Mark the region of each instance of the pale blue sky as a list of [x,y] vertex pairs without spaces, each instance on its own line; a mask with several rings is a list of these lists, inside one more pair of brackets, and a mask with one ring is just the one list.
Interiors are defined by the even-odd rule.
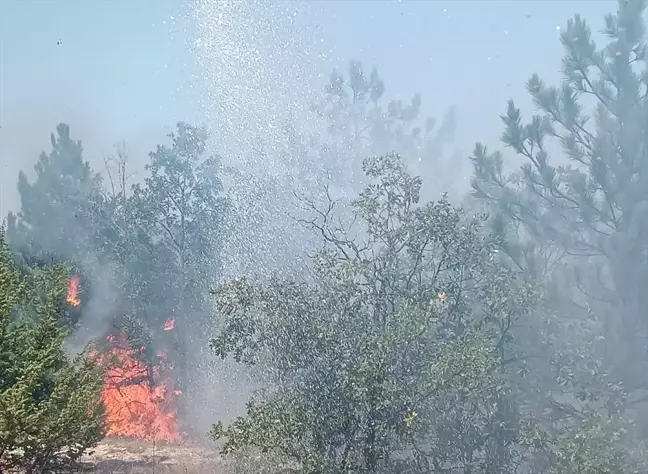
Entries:
[[[0,157],[0,215],[16,205],[15,179],[19,169],[30,169],[41,150],[48,147],[49,134],[60,120],[71,123],[73,134],[84,141],[90,161],[98,164],[116,140],[127,139],[133,154],[142,158],[177,120],[204,121],[196,104],[200,99],[199,87],[190,95],[191,76],[198,69],[187,47],[194,27],[185,15],[188,1],[178,0],[0,0],[0,35],[2,42]],[[349,57],[358,58],[368,66],[376,63],[383,75],[390,93],[404,98],[419,90],[429,111],[441,115],[451,104],[459,107],[459,126],[456,145],[468,154],[475,140],[495,142],[501,130],[498,118],[510,96],[524,100],[524,82],[536,71],[549,79],[557,79],[561,53],[557,28],[578,11],[600,29],[603,14],[616,8],[612,0],[422,1],[330,1],[309,3],[309,21],[316,23],[324,45],[332,51],[330,62],[321,62],[321,73],[328,75],[333,64],[344,66]]]

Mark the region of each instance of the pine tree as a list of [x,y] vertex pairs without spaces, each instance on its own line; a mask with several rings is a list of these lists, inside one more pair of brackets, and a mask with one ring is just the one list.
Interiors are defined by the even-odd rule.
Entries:
[[23,466],[31,473],[43,472],[54,462],[63,459],[74,462],[88,449],[94,446],[103,437],[101,391],[103,383],[103,371],[85,353],[71,359],[65,351],[63,343],[68,331],[59,321],[66,290],[67,272],[65,268],[56,266],[35,270],[29,279],[22,278],[21,273],[12,260],[12,256],[1,228],[0,233],[0,465]]
[[[618,419],[637,415],[636,408],[645,401],[648,322],[648,293],[644,290],[648,280],[648,129],[648,70],[646,62],[645,0],[619,0],[617,13],[606,15],[604,33],[609,42],[601,49],[594,43],[588,23],[579,15],[570,20],[560,36],[565,52],[562,63],[564,76],[561,86],[549,86],[536,74],[526,84],[538,112],[525,124],[521,112],[511,100],[502,118],[505,128],[502,141],[523,163],[518,170],[508,174],[509,164],[501,152],[490,153],[479,143],[474,150],[474,194],[493,213],[493,225],[500,236],[507,263],[545,282],[549,297],[539,319],[530,333],[528,360],[541,354],[550,364],[531,364],[535,383],[546,389],[529,403],[529,408],[541,407],[562,425],[545,424],[557,435],[573,437],[554,458],[562,472],[629,472],[632,457],[625,450],[634,444],[615,438],[626,426]],[[581,458],[575,451],[590,453]]]
[[[422,117],[421,110],[423,101],[420,93],[414,94],[409,101],[397,100],[386,100],[386,86],[375,66],[368,75],[360,60],[350,60],[346,75],[336,70],[331,73],[329,81],[325,88],[323,100],[316,105],[315,109],[329,129],[321,146],[322,157],[330,173],[339,173],[333,176],[335,183],[346,183],[349,179],[361,182],[364,177],[361,168],[364,157],[381,155],[396,150],[402,155],[409,167],[422,176],[435,176],[432,185],[441,185],[446,191],[461,168],[458,154],[444,158],[445,148],[452,143],[456,125],[456,109],[449,109],[439,125],[434,117]],[[353,186],[354,191],[363,187]]]
[[83,150],[81,142],[72,139],[69,126],[62,123],[57,126],[56,134],[51,135],[52,152],[48,153],[43,152],[35,166],[36,180],[31,184],[24,172],[19,173],[18,188],[22,207],[17,215],[9,215],[7,237],[14,248],[22,250],[31,259],[38,258],[46,262],[54,255],[61,258],[77,257],[92,250],[106,237],[105,230],[99,224],[102,220],[102,208],[104,200],[101,191],[101,178],[92,172],[88,162],[83,160]]
[[[56,134],[51,135],[52,150],[48,153],[43,152],[34,168],[36,173],[35,179],[31,183],[24,172],[19,173],[18,186],[21,203],[20,211],[16,214],[9,213],[7,220],[7,240],[18,261],[27,267],[51,265],[61,263],[72,265],[75,273],[81,276],[84,283],[100,280],[109,285],[110,277],[109,264],[111,260],[110,250],[117,244],[117,236],[110,221],[108,202],[104,193],[100,176],[93,172],[88,162],[84,160],[82,142],[72,139],[69,125],[58,124]],[[81,314],[80,308],[72,308],[64,314],[67,322],[74,327],[78,325]]]

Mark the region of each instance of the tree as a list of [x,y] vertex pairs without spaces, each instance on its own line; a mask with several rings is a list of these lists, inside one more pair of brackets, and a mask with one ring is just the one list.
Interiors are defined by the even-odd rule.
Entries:
[[407,164],[423,176],[433,175],[438,182],[443,177],[442,187],[446,190],[461,168],[458,164],[459,156],[455,154],[447,161],[443,161],[444,148],[453,141],[456,124],[456,112],[453,108],[448,111],[439,127],[435,129],[438,121],[432,117],[421,117],[422,96],[416,93],[408,103],[401,100],[385,100],[386,85],[375,67],[368,76],[359,60],[350,60],[346,77],[336,69],[331,73],[329,82],[325,88],[324,100],[315,106],[315,110],[324,120],[329,129],[325,140],[321,143],[323,159],[327,161],[328,172],[335,173],[336,182],[345,182],[350,179],[362,181],[361,163],[364,156],[385,154],[397,150],[408,160]]
[[[303,201],[314,217],[302,222],[320,236],[323,248],[314,256],[314,272],[306,282],[277,277],[268,281],[237,279],[222,285],[217,292],[217,307],[224,326],[211,345],[222,358],[232,355],[237,361],[256,368],[265,378],[268,389],[258,392],[249,402],[247,414],[228,426],[217,424],[212,435],[226,439],[223,451],[228,454],[250,446],[283,456],[303,472],[321,473],[440,472],[459,468],[466,472],[506,473],[516,459],[517,420],[514,394],[505,377],[508,326],[523,314],[534,294],[531,288],[495,263],[495,245],[483,232],[481,218],[470,218],[444,200],[419,205],[420,179],[409,175],[399,155],[390,154],[365,161],[364,169],[370,182],[351,207],[358,227],[341,226],[332,200],[324,210],[307,200]],[[354,231],[363,237],[352,238]]]
[[[419,93],[405,103],[400,100],[386,101],[385,85],[375,67],[368,76],[359,60],[350,61],[347,77],[334,70],[329,81],[309,99],[309,112],[297,118],[292,118],[270,133],[272,142],[266,149],[260,144],[251,156],[238,157],[231,176],[233,183],[229,190],[232,206],[228,221],[228,273],[238,274],[263,268],[271,271],[300,272],[300,253],[295,250],[313,245],[312,235],[294,225],[293,192],[307,195],[318,201],[327,199],[321,192],[328,182],[332,196],[353,196],[363,188],[362,160],[366,156],[383,154],[397,150],[408,159],[408,166],[434,178],[427,182],[435,197],[448,188],[461,170],[458,153],[444,160],[445,149],[453,141],[456,120],[454,108],[448,111],[439,126],[433,117],[421,117],[422,100]],[[265,143],[260,136],[259,144]],[[424,196],[429,190],[423,189]]]
[[[42,152],[34,168],[36,172],[35,180],[31,183],[24,172],[19,172],[18,187],[21,203],[20,211],[16,214],[9,213],[7,220],[7,240],[16,258],[28,268],[63,263],[71,265],[75,273],[83,276],[83,282],[96,281],[108,281],[107,275],[111,257],[109,250],[118,236],[113,232],[108,213],[108,202],[105,195],[101,178],[83,158],[82,142],[72,139],[69,126],[62,123],[57,126],[56,134],[51,135],[52,150],[49,154]],[[81,312],[81,307],[65,311],[65,319],[73,328],[78,325]],[[83,292],[92,289],[84,287]],[[101,296],[95,292],[94,297]]]
[[[186,345],[194,338],[197,343],[206,330],[205,295],[217,276],[219,269],[219,254],[222,236],[222,224],[226,207],[226,199],[220,196],[222,185],[219,175],[220,166],[217,156],[205,157],[208,136],[204,130],[184,123],[178,123],[176,131],[170,135],[172,146],[159,145],[156,151],[151,153],[144,185],[135,184],[131,196],[126,200],[122,211],[124,215],[123,241],[131,242],[119,257],[130,273],[129,287],[137,291],[130,291],[134,313],[144,316],[148,330],[161,336],[165,320],[174,319],[179,321],[172,333],[175,338],[177,361],[187,369],[189,363]],[[180,370],[186,376],[187,370]]]
[[[604,32],[610,42],[600,50],[591,38],[591,30],[579,14],[569,21],[560,38],[565,49],[563,61],[564,80],[560,88],[547,85],[535,74],[526,85],[539,112],[525,125],[520,111],[511,100],[502,119],[505,125],[503,143],[526,161],[517,172],[507,175],[503,155],[478,144],[473,155],[475,196],[485,201],[493,214],[493,223],[504,243],[502,247],[510,264],[545,281],[552,297],[556,297],[547,310],[550,317],[536,324],[548,337],[543,342],[553,366],[534,367],[545,372],[542,380],[550,395],[554,420],[552,433],[565,432],[565,423],[575,429],[570,435],[572,447],[595,432],[601,445],[620,447],[620,442],[613,434],[621,431],[604,428],[619,423],[618,417],[627,418],[646,397],[645,373],[647,322],[644,309],[648,303],[644,287],[648,279],[646,236],[648,229],[648,170],[646,158],[646,93],[648,83],[644,19],[645,0],[619,0],[617,14],[606,15]],[[571,466],[567,472],[629,472],[629,455],[614,458],[627,460],[625,465],[609,464]],[[562,148],[564,159],[550,157],[559,151],[555,146]],[[559,392],[561,404],[553,397]]]
[[71,360],[64,350],[63,343],[68,331],[59,321],[66,290],[67,270],[60,266],[36,270],[26,280],[14,263],[4,236],[4,229],[0,229],[0,466],[24,466],[30,474],[44,472],[53,462],[62,458],[75,461],[86,451],[97,444],[103,435],[101,391],[103,384],[103,371],[85,353]]
[[77,259],[92,251],[107,236],[104,231],[105,227],[98,225],[102,220],[102,212],[103,198],[101,192],[101,181],[100,176],[92,172],[88,162],[83,160],[83,150],[81,142],[72,139],[69,126],[62,123],[57,126],[56,134],[51,135],[52,151],[48,154],[42,153],[35,167],[36,179],[32,184],[22,171],[19,175],[18,186],[21,202],[21,210],[17,215],[9,214],[7,237],[14,248],[33,259],[46,260],[55,254],[60,258],[68,258],[74,255]]

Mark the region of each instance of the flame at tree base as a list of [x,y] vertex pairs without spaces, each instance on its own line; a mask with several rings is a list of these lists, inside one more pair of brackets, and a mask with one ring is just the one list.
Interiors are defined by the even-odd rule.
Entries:
[[67,297],[66,299],[68,304],[75,307],[79,306],[81,302],[79,298],[79,287],[80,279],[78,275],[74,275],[71,279],[68,280],[67,287]]
[[161,384],[161,366],[151,368],[137,358],[136,353],[126,342],[124,336],[109,336],[112,347],[108,353],[101,356],[101,360],[108,363],[102,395],[106,411],[107,437],[125,437],[153,441],[178,442],[180,438],[176,416],[174,399],[180,392],[173,390],[171,379],[165,379]]

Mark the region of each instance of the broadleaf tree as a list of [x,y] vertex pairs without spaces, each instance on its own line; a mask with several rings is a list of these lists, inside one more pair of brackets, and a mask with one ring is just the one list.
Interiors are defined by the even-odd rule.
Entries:
[[253,448],[278,454],[302,473],[445,472],[449,469],[461,469],[465,472],[509,472],[521,454],[517,452],[518,424],[515,390],[506,380],[507,326],[524,316],[535,290],[496,262],[495,245],[484,231],[481,218],[468,216],[445,200],[419,204],[420,179],[409,174],[399,155],[390,154],[366,160],[364,167],[369,183],[352,205],[357,227],[342,226],[333,200],[324,209],[305,199],[302,204],[311,209],[311,218],[301,222],[320,236],[322,247],[314,256],[312,277],[302,281],[279,276],[268,280],[235,279],[219,287],[216,305],[224,326],[212,343],[215,352],[255,368],[268,387],[252,396],[246,414],[227,426],[217,423],[212,435],[225,439],[224,453]]
[[[179,122],[175,131],[169,135],[171,146],[160,145],[150,155],[150,160],[146,167],[148,174],[143,184],[135,184],[126,205],[127,214],[135,224],[139,249],[146,251],[136,259],[139,268],[148,269],[144,275],[138,275],[136,268],[132,274],[134,282],[139,278],[146,276],[147,290],[154,292],[154,297],[148,299],[150,305],[144,310],[149,315],[148,330],[161,336],[165,320],[174,319],[176,323],[171,334],[174,339],[177,362],[187,368],[190,364],[187,346],[193,338],[197,344],[209,321],[205,296],[218,275],[222,228],[227,200],[220,194],[223,188],[220,176],[220,164],[217,156],[206,156],[208,135],[204,129]],[[186,370],[180,370],[186,376]]]

